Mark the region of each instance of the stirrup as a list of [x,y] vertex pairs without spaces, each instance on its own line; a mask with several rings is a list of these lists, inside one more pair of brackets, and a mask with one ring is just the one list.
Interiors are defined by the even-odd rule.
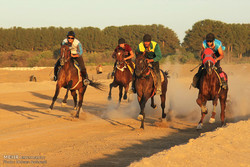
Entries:
[[84,79],[83,82],[84,85],[86,86],[90,84],[90,80],[88,79]]
[[53,80],[56,81],[57,81],[57,76],[54,75]]

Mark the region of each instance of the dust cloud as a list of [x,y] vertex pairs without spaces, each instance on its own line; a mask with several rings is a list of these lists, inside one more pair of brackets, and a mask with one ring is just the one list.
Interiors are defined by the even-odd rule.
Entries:
[[[196,65],[185,66],[176,64],[176,65],[165,64],[162,69],[169,71],[168,86],[165,113],[171,112],[171,115],[175,118],[183,119],[183,120],[191,122],[198,122],[200,118],[200,108],[197,104],[196,101],[198,94],[198,90],[190,86],[192,79],[198,68],[192,72],[189,71]],[[246,73],[243,75],[245,69],[243,65],[241,69],[232,69],[233,65],[225,65],[225,71],[228,75],[229,81],[229,88],[226,111],[226,119],[231,122],[233,122],[244,119],[248,119],[250,116],[250,104],[249,106],[250,98],[250,75]],[[129,95],[134,99],[129,102],[124,101],[118,106],[118,100],[115,100],[109,103],[107,110],[105,110],[102,116],[110,118],[136,118],[140,111],[139,103],[138,103],[136,95]],[[150,104],[151,100],[149,99],[146,105],[145,110],[146,117],[160,118],[161,116],[160,98],[157,94],[155,97],[155,102],[157,106],[157,109],[151,109]],[[212,101],[208,101],[207,104],[208,111],[208,115],[205,117],[204,122],[207,122],[211,115],[212,109]],[[216,121],[220,121],[220,104],[218,100],[218,104],[216,108]]]

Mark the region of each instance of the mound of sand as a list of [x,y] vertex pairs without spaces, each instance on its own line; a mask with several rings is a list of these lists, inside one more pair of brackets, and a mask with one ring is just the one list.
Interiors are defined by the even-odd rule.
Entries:
[[148,158],[143,158],[141,161],[132,163],[129,167],[138,167],[165,166],[169,166],[173,167],[178,166],[193,166],[191,167],[210,166],[212,167],[217,166],[225,166],[229,167],[244,166],[250,166],[250,140],[249,136],[250,120],[245,121],[241,121],[237,123],[230,123],[227,127],[223,128],[217,128],[215,131],[211,132],[202,133],[199,138],[195,139],[190,139],[187,144],[183,145],[176,146],[169,149],[156,154]]

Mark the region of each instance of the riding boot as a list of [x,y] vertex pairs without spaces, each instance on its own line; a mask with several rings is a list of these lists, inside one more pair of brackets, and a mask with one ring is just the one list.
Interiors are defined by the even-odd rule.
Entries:
[[199,89],[200,78],[202,73],[202,66],[200,66],[198,72],[194,75],[192,84],[191,84],[194,88],[198,88]]
[[131,89],[127,92],[132,93],[136,93],[135,84],[135,71],[132,76],[132,84]]
[[57,81],[58,78],[57,77],[58,72],[60,65],[60,58],[59,58],[56,63],[54,67],[54,79],[53,77],[54,81]]
[[80,68],[81,74],[83,78],[83,85],[85,85],[85,86],[89,84],[90,84],[90,80],[88,78],[87,71],[83,60],[82,56],[78,57],[77,56],[76,60],[78,63]]
[[226,82],[224,78],[221,78],[222,86],[223,89],[227,89],[228,85],[227,84],[227,80]]
[[83,85],[85,85],[85,86],[90,84],[90,80],[88,79],[88,75],[86,71],[86,69],[81,71],[81,75],[83,79]]
[[160,73],[159,62],[151,62],[151,64],[153,68],[153,70],[155,74],[157,79],[157,83],[155,84],[156,88],[157,89],[156,94],[161,95],[162,94],[161,85],[161,80]]
[[116,68],[117,61],[115,61],[113,69],[111,76],[112,77],[114,77],[115,72]]
[[159,72],[157,75],[156,73],[157,77],[157,90],[156,94],[161,95],[162,94],[161,85],[161,80]]

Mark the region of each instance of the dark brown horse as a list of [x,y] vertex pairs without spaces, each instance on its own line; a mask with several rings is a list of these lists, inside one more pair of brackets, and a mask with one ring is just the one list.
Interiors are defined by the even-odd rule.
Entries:
[[[80,71],[78,71],[74,64],[74,61],[72,57],[71,59],[71,53],[69,48],[68,45],[62,45],[61,48],[60,61],[61,66],[62,66],[58,74],[58,80],[56,86],[56,90],[50,106],[51,111],[52,110],[55,102],[59,93],[61,88],[63,87],[67,89],[66,95],[65,96],[63,100],[64,105],[65,104],[68,97],[68,93],[70,89],[74,102],[74,109],[76,109],[77,101],[77,95],[76,90],[78,90],[79,96],[79,100],[77,109],[77,113],[75,117],[79,118],[79,116],[80,110],[82,106],[83,98],[85,92],[88,84],[98,89],[100,89],[101,84],[97,83],[92,82],[94,81],[89,81],[91,83],[86,83],[88,80],[83,80],[85,79],[80,76]],[[86,81],[84,85],[82,81],[82,80]]]
[[215,122],[216,108],[218,99],[220,100],[221,110],[221,116],[220,114],[222,127],[225,123],[225,113],[226,103],[228,88],[226,89],[222,89],[221,86],[221,82],[219,78],[219,75],[216,70],[214,64],[216,63],[211,55],[204,55],[204,59],[207,58],[207,61],[203,61],[204,67],[201,77],[200,81],[198,99],[196,100],[197,104],[201,107],[201,119],[197,127],[197,129],[202,129],[203,124],[203,120],[205,116],[208,112],[208,110],[206,106],[206,102],[211,99],[213,103],[213,110],[212,115],[209,121],[210,123],[214,123]]
[[117,63],[116,64],[116,68],[114,76],[114,80],[113,81],[110,85],[110,89],[108,99],[110,100],[112,99],[111,95],[111,91],[113,87],[115,87],[119,86],[119,102],[121,102],[121,100],[123,93],[123,88],[125,88],[123,99],[126,100],[127,98],[127,93],[129,88],[129,84],[132,80],[132,75],[130,71],[127,62],[124,60],[125,56],[124,52],[125,53],[123,49],[118,49],[116,53],[115,58]]
[[[141,120],[141,126],[140,128],[144,129],[144,125],[145,113],[144,111],[145,105],[148,99],[151,98],[151,107],[153,108],[157,107],[156,106],[154,102],[154,99],[156,88],[153,77],[152,72],[153,71],[149,65],[146,60],[146,57],[143,55],[147,54],[145,52],[143,53],[137,53],[136,57],[135,68],[135,76],[136,74],[135,81],[135,86],[140,107],[141,110],[139,114],[138,119]],[[163,76],[164,74],[164,80],[161,84],[161,86],[162,94],[160,95],[161,101],[162,115],[162,119],[166,118],[166,114],[164,112],[165,106],[166,96],[168,81],[168,73],[164,71]]]

